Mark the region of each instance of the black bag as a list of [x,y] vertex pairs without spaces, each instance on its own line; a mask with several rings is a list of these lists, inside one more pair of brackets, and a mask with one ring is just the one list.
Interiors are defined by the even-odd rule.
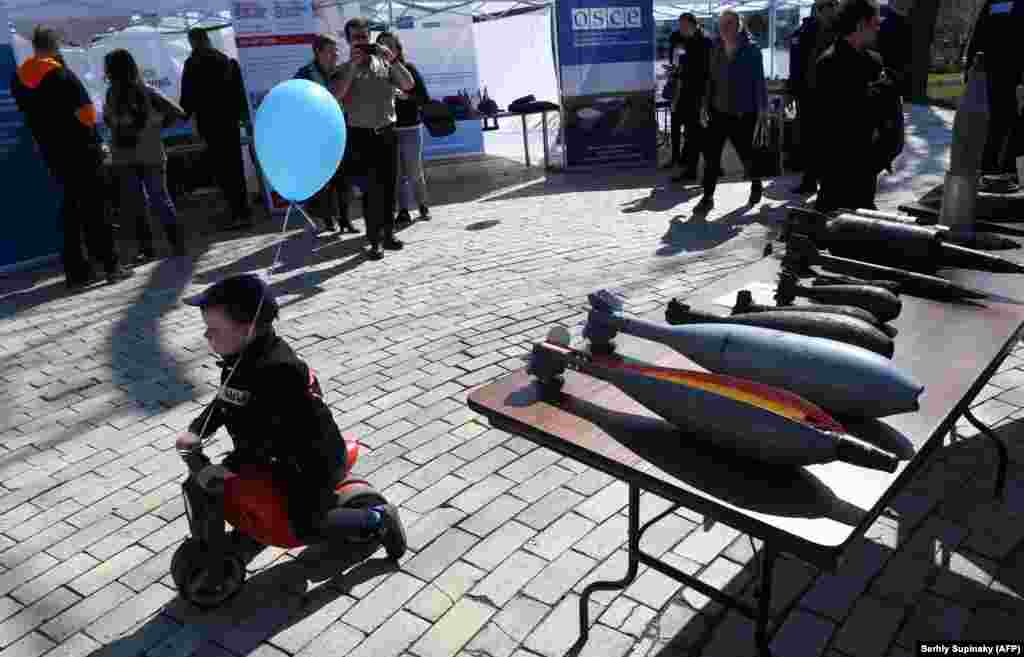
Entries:
[[661,95],[663,100],[670,101],[674,100],[677,82],[677,78],[674,76],[670,76],[666,81],[662,89]]
[[430,100],[422,105],[421,110],[422,121],[426,127],[429,134],[434,137],[445,137],[454,133],[456,129],[456,123],[454,115],[449,107],[445,103],[433,100]]

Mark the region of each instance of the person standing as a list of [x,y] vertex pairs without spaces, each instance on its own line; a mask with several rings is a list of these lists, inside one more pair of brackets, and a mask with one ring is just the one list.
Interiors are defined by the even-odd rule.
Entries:
[[252,227],[252,218],[242,160],[239,122],[248,117],[248,106],[238,63],[214,48],[206,30],[202,28],[193,28],[188,31],[188,39],[193,51],[185,63],[182,76],[180,103],[187,117],[195,116],[197,129],[206,146],[213,172],[227,199],[232,216],[224,227],[233,229]]
[[[708,90],[704,105],[707,118],[707,129],[705,159],[706,163],[720,163],[726,139],[733,144],[751,181],[749,204],[756,205],[761,199],[763,190],[761,181],[754,167],[753,140],[757,126],[764,123],[767,115],[768,100],[761,53],[745,30],[736,11],[724,10],[719,17],[719,38],[710,55]],[[709,212],[714,206],[714,194],[720,171],[715,166],[705,166],[703,184],[703,197],[694,210],[699,213]]]
[[816,105],[817,71],[817,61],[824,52],[835,41],[834,22],[837,0],[816,0],[812,16],[806,19],[794,35],[791,53],[791,66],[787,92],[795,100],[800,134],[800,156],[803,172],[801,183],[791,191],[797,194],[814,194],[818,188],[820,153],[819,147],[823,139],[821,115]]
[[408,225],[412,223],[410,212],[412,205],[411,196],[418,205],[420,220],[431,220],[427,201],[427,190],[422,158],[422,123],[419,108],[430,99],[423,79],[417,68],[405,60],[403,46],[397,36],[389,32],[381,32],[376,39],[377,44],[385,46],[392,51],[413,77],[414,86],[411,92],[406,93],[396,89],[396,130],[398,142],[397,200],[400,208],[395,223]]
[[364,195],[367,238],[370,246],[367,256],[376,261],[383,257],[381,249],[399,250],[405,245],[394,236],[394,198],[396,182],[397,156],[396,115],[394,94],[395,88],[411,93],[415,84],[412,75],[386,46],[370,43],[369,21],[365,18],[353,18],[345,23],[345,37],[350,46],[350,59],[340,65],[335,80],[334,93],[346,109],[348,133],[343,166],[345,182],[358,171],[367,173],[368,185]]
[[[683,13],[679,18],[679,31],[670,51],[675,58],[673,62],[676,79],[676,86],[672,109],[671,129],[672,149],[672,162],[682,166],[682,172],[671,179],[675,182],[696,180],[700,154],[703,149],[704,133],[700,118],[708,81],[709,56],[712,49],[712,42],[703,32],[693,13]],[[685,141],[680,152],[680,126],[685,132]]]
[[141,264],[155,257],[152,231],[149,222],[150,207],[154,205],[175,257],[185,255],[184,234],[173,202],[167,189],[166,174],[167,159],[161,136],[162,128],[184,118],[184,110],[157,90],[144,84],[134,58],[126,49],[116,49],[105,56],[105,74],[110,84],[105,101],[104,120],[111,130],[112,140],[111,157],[113,166],[121,183],[121,206],[133,207],[136,212],[136,233],[140,248],[134,263]]
[[[311,198],[308,204],[323,213],[327,231],[333,231],[337,228],[346,233],[358,233],[349,218],[350,195],[348,187],[343,186],[342,167],[340,161],[336,172],[320,191]],[[337,43],[333,36],[326,34],[319,34],[313,38],[313,59],[297,71],[294,77],[298,79],[304,79],[320,85],[329,90],[337,68]]]
[[827,212],[839,209],[873,208],[879,168],[874,146],[874,138],[878,123],[878,114],[872,110],[878,81],[882,72],[881,56],[869,49],[876,41],[881,22],[878,4],[873,0],[842,0],[836,18],[837,41],[818,60],[818,102],[823,116],[827,115],[835,129],[829,132],[828,143],[822,145],[834,156],[823,158],[821,166],[821,186],[815,205],[816,211]]
[[96,280],[96,275],[82,248],[83,231],[91,256],[103,263],[108,283],[114,283],[131,275],[131,271],[120,265],[112,230],[105,215],[102,141],[96,127],[96,110],[85,88],[77,76],[65,66],[59,52],[59,38],[56,30],[37,25],[32,36],[33,55],[20,65],[12,78],[11,91],[18,108],[23,113],[51,175],[64,188],[58,216],[63,233],[62,259],[67,287],[72,290],[80,289]]

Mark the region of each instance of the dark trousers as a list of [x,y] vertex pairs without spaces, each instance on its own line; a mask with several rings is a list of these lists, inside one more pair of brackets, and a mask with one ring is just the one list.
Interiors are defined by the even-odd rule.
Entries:
[[397,169],[397,136],[392,126],[380,129],[349,128],[343,165],[343,183],[340,188],[347,190],[351,188],[351,177],[365,174],[367,181],[363,201],[367,241],[374,247],[394,236],[394,204]]
[[150,256],[155,254],[153,234],[150,224],[151,209],[155,211],[163,228],[175,255],[184,255],[183,232],[178,219],[176,209],[167,188],[165,165],[120,165],[116,167],[121,187],[121,207],[130,211],[136,218],[136,236],[139,242],[140,253]]
[[69,163],[56,166],[52,169],[55,179],[63,188],[63,195],[57,216],[63,231],[63,246],[61,254],[67,282],[74,283],[91,278],[94,274],[93,268],[83,251],[83,234],[90,256],[102,263],[107,274],[114,272],[118,266],[118,257],[111,227],[106,218],[104,196],[106,185],[101,166],[89,157],[86,162]]
[[[699,107],[701,103],[701,98],[680,98],[673,109],[671,117],[671,133],[672,161],[681,165],[685,171],[696,173],[705,138],[704,128],[701,124]],[[685,131],[685,141],[681,141],[680,127]]]
[[839,209],[876,209],[875,198],[877,187],[877,168],[871,160],[871,145],[866,143],[857,151],[853,145],[837,148],[837,153],[845,153],[842,157],[831,158],[823,161],[820,171],[820,186],[814,209],[820,212],[829,212]]
[[1017,118],[1017,105],[1016,92],[1017,80],[1015,72],[990,71],[988,75],[988,88],[990,107],[990,119],[987,139],[982,160],[982,173],[991,174],[1010,172],[1015,170],[1015,165],[1008,142]]
[[819,115],[817,105],[811,93],[796,98],[797,112],[797,118],[799,126],[799,159],[803,169],[803,184],[807,186],[817,186],[820,176],[819,172],[820,164],[820,151],[818,147],[821,142],[820,136]]
[[308,203],[309,207],[315,215],[325,220],[330,225],[337,222],[344,226],[349,222],[349,211],[351,191],[350,186],[346,181],[344,174],[344,164],[339,162],[339,166],[335,173],[325,186],[312,197]]
[[[754,160],[753,137],[757,122],[757,114],[753,112],[735,115],[723,113],[711,108],[709,115],[709,122],[705,135],[705,163],[720,163],[726,140],[729,139],[743,163],[747,176],[754,182],[760,182],[759,176],[755,175]],[[721,172],[717,166],[705,166],[703,182],[703,189],[706,196],[713,195]]]
[[223,192],[230,207],[233,219],[247,219],[251,217],[247,188],[242,160],[240,132],[237,121],[202,125],[200,133],[207,145],[207,155],[216,180]]

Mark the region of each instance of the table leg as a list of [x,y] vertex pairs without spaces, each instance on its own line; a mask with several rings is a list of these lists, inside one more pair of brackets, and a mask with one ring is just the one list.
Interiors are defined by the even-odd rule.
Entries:
[[771,591],[773,568],[778,555],[777,551],[767,543],[762,547],[760,582],[758,592],[758,612],[756,622],[756,641],[760,657],[772,657],[769,644],[770,640],[768,629],[768,624],[771,618]]
[[531,166],[530,157],[530,152],[528,143],[526,113],[521,114],[523,139],[525,156],[526,167],[528,168]]
[[587,641],[589,633],[588,604],[590,596],[597,591],[626,589],[637,577],[640,554],[639,548],[641,533],[639,525],[639,504],[640,490],[638,486],[630,483],[628,497],[628,566],[626,574],[622,579],[616,581],[594,582],[584,588],[580,600],[580,630],[578,639],[569,651],[567,655],[578,655]]
[[544,167],[546,171],[549,167],[549,158],[548,135],[548,125],[546,119],[547,113],[545,110],[542,114],[542,131],[543,147]]
[[997,470],[995,486],[995,498],[1002,501],[1005,495],[1005,483],[1008,455],[1006,447],[995,432],[989,427],[976,418],[970,410],[964,411],[964,416],[972,425],[993,442],[997,450],[998,458]]

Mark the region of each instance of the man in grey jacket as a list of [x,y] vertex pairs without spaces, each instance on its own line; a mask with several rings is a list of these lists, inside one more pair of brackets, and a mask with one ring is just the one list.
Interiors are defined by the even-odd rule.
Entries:
[[395,54],[382,44],[370,44],[369,21],[364,18],[352,18],[345,25],[345,36],[351,48],[350,59],[339,66],[334,85],[334,94],[345,106],[348,132],[343,168],[346,178],[354,174],[365,172],[368,182],[364,197],[366,232],[370,247],[367,256],[377,261],[384,256],[380,249],[399,250],[405,245],[395,237],[394,203],[397,169],[397,138],[394,127],[396,121],[395,88],[408,92],[414,88],[414,79]]
[[[721,13],[719,20],[720,39],[716,42],[710,56],[709,80],[704,110],[707,121],[705,163],[719,163],[726,139],[730,140],[744,164],[747,175],[751,180],[749,204],[756,205],[762,197],[762,183],[754,168],[753,138],[758,124],[766,120],[768,103],[761,52],[752,42],[747,32],[743,31],[739,15],[730,9]],[[707,213],[714,207],[714,194],[719,174],[718,168],[705,166],[703,183],[703,197],[694,210],[699,213]]]

